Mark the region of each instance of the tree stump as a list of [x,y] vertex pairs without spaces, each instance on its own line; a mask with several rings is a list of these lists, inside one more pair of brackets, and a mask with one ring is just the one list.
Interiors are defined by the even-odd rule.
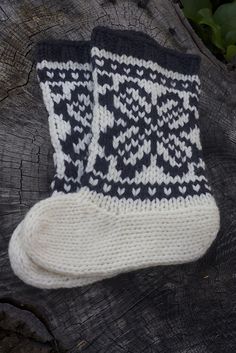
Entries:
[[[183,16],[178,4],[170,0],[131,1],[73,0],[67,1],[14,0],[0,2],[0,75],[1,79],[0,96],[0,210],[1,214],[0,235],[0,353],[49,353],[62,352],[77,353],[81,352],[92,353],[216,353],[220,352],[235,353],[236,349],[236,135],[236,73],[215,59],[192,30],[188,22]],[[202,59],[201,71],[202,89],[200,105],[200,124],[203,149],[209,177],[221,214],[221,230],[215,242],[204,258],[194,263],[177,266],[158,267],[137,271],[82,288],[51,290],[41,290],[26,285],[15,277],[10,268],[7,251],[9,239],[14,229],[33,204],[49,195],[49,186],[53,173],[52,150],[50,143],[47,116],[35,72],[34,52],[37,41],[48,39],[65,39],[74,40],[89,39],[92,28],[97,25],[106,25],[113,28],[141,30],[155,38],[161,44],[181,51],[198,53]]]

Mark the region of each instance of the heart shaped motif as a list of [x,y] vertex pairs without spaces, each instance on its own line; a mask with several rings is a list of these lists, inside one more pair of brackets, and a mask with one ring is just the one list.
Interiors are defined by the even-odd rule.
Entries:
[[197,185],[193,185],[193,190],[197,192],[200,190],[200,186],[198,183]]
[[54,72],[51,72],[47,71],[47,76],[51,78],[55,77],[54,76]]
[[120,150],[119,148],[118,153],[118,155],[123,156],[125,152],[124,150]]
[[59,76],[63,79],[65,79],[65,73],[59,73]]
[[137,70],[137,74],[140,76],[142,76],[144,72],[143,70]]
[[83,104],[83,106],[79,105],[79,109],[81,112],[85,111],[85,107],[86,108]]
[[84,73],[84,78],[88,80],[90,79],[90,74],[89,73],[85,74],[87,73]]
[[96,186],[98,183],[98,179],[94,179],[91,177],[90,176],[89,182],[91,185]]
[[131,144],[125,144],[125,150],[128,152],[131,148]]
[[71,190],[71,185],[67,184],[69,185],[64,185],[64,189],[67,193],[68,192]]
[[61,100],[62,96],[59,94],[55,94],[57,95],[53,94],[53,98],[56,103],[58,104]]
[[151,118],[149,118],[145,117],[144,119],[145,123],[149,125],[151,122]]
[[98,66],[103,66],[104,64],[104,60],[102,60],[96,59],[95,62]]
[[139,120],[139,116],[137,114],[136,118],[135,116],[132,116],[132,119],[136,122],[140,121]]
[[130,104],[133,102],[132,98],[127,98],[126,101],[129,105]]
[[[157,135],[158,137],[162,137],[163,136],[163,132],[161,131],[157,131]],[[151,126],[152,126],[152,125],[151,124]]]
[[136,189],[132,188],[132,192],[133,196],[137,196],[140,192],[141,189],[140,188]]
[[131,139],[131,143],[133,147],[137,147],[139,142],[138,140]]
[[182,83],[183,88],[187,89],[189,85],[188,83]]
[[79,75],[78,73],[73,72],[72,74],[72,78],[76,80],[78,79]]
[[150,129],[145,129],[145,131],[146,135],[150,136],[152,132],[152,130]]
[[175,151],[175,154],[177,158],[180,158],[181,156],[181,152],[179,151]]
[[150,77],[154,80],[155,80],[157,76],[155,75],[157,74],[154,74],[150,73]]
[[145,116],[145,112],[138,112],[139,117],[142,118]]
[[168,197],[171,193],[171,188],[166,188],[165,186],[164,191],[164,192]]
[[122,188],[118,187],[117,191],[120,196],[124,194],[125,190],[125,188]]
[[103,187],[104,192],[106,192],[106,193],[110,191],[111,189],[111,185],[107,185],[106,182]]
[[183,194],[185,194],[187,189],[186,190],[186,186],[181,186],[183,187],[179,186],[179,191]]
[[117,68],[117,65],[115,64],[111,64],[111,68],[114,70],[118,69]]
[[130,72],[130,68],[124,68],[125,73],[128,75]]
[[156,192],[156,188],[154,188],[148,187],[148,192],[150,196],[154,196]]
[[[157,125],[155,125],[151,124],[151,127],[152,131],[157,131],[158,128]],[[161,135],[157,135],[160,136],[164,135],[163,134],[161,131]]]
[[144,140],[145,138],[145,134],[141,134],[143,135],[139,134],[138,137],[140,140]]

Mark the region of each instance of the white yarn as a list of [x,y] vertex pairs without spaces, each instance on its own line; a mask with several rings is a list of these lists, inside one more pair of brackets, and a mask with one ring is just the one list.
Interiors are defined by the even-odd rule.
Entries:
[[23,220],[15,230],[11,238],[9,245],[9,257],[11,262],[11,266],[14,272],[17,276],[19,278],[27,284],[40,288],[45,289],[68,288],[80,286],[84,286],[101,280],[104,278],[99,276],[93,277],[80,278],[71,276],[64,276],[61,274],[48,271],[34,263],[30,257],[26,253],[22,244],[23,230]]
[[[115,204],[109,204],[110,210],[106,211],[106,206],[101,198],[99,203],[96,197],[92,197],[89,191],[84,190],[76,194],[59,195],[54,198],[49,198],[38,203],[29,211],[23,223],[22,244],[28,257],[34,260],[34,263],[50,272],[68,277],[74,276],[86,279],[90,277],[111,277],[118,273],[161,264],[172,264],[183,263],[196,260],[204,254],[216,236],[219,226],[219,220],[218,209],[213,198],[198,200],[198,205],[171,207],[171,202],[167,209],[159,208],[154,211],[120,212],[115,211]],[[13,239],[20,235],[16,232]],[[71,284],[75,284],[75,279]]]

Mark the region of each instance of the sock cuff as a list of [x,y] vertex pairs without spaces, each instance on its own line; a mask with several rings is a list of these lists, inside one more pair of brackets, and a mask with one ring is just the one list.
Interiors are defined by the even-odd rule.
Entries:
[[132,56],[138,59],[142,59],[148,61],[152,61],[157,64],[166,69],[183,74],[190,75],[198,74],[201,58],[197,55],[179,52],[173,49],[167,48],[159,44],[152,38],[146,35],[147,40],[143,37],[141,37],[139,31],[135,36],[135,31],[123,30],[125,31],[116,30],[104,27],[97,27],[93,29],[91,40],[93,45],[100,49],[104,49],[118,55]]
[[72,61],[77,62],[82,64],[90,61],[90,41],[78,41],[56,40],[52,40],[50,41],[45,41],[41,42],[37,45],[36,56],[36,60],[38,63],[44,60],[51,61],[63,62]]

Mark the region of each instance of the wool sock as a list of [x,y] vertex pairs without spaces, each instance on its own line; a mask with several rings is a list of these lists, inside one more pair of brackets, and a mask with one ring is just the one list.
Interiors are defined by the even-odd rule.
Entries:
[[[90,57],[90,42],[58,41],[49,41],[38,44],[36,59],[37,63],[36,67],[39,83],[42,91],[43,99],[45,105],[48,113],[49,127],[52,145],[54,149],[54,158],[55,174],[51,186],[53,195],[61,193],[69,193],[78,191],[80,187],[80,179],[86,164],[88,147],[91,137],[92,101],[92,96],[93,84],[91,75],[92,71]],[[70,278],[49,272],[38,266],[28,257],[24,250],[21,240],[23,236],[20,231],[23,227],[23,221],[15,231],[10,243],[9,250],[9,255],[12,267],[16,275],[28,284],[44,288],[51,288],[73,286],[77,283],[78,279]],[[78,283],[84,285],[96,281],[92,279],[80,279]]]
[[[47,41],[39,44],[37,52],[37,63],[36,70],[44,101],[48,114],[50,136],[52,145],[54,149],[54,158],[55,174],[51,186],[53,194],[77,192],[81,186],[80,182],[86,165],[88,148],[91,138],[92,102],[93,97],[92,93],[93,89],[92,70],[90,56],[90,41]],[[151,42],[154,40],[142,32],[129,31],[131,36],[135,35],[147,41]]]
[[25,251],[35,263],[48,271],[68,276],[84,278],[100,276],[107,277],[135,269],[162,264],[171,264],[192,261],[203,255],[216,236],[219,226],[219,213],[205,175],[205,167],[202,157],[198,123],[199,80],[198,75],[199,59],[193,55],[181,54],[154,44],[129,37],[129,32],[119,33],[108,29],[98,28],[93,33],[92,57],[94,89],[94,103],[92,127],[92,138],[89,148],[88,162],[82,180],[83,187],[78,193],[59,196],[42,201],[33,207],[26,217],[23,224],[24,232],[23,242]]
[[38,45],[36,70],[44,101],[48,114],[50,136],[52,145],[54,149],[54,155],[55,175],[51,185],[53,193],[65,193],[78,191],[80,187],[80,182],[87,160],[88,145],[91,139],[92,99],[93,84],[91,76],[92,72],[90,58],[90,42],[56,41],[43,42]]
[[[39,44],[36,57],[37,63],[36,67],[39,81],[43,95],[43,99],[49,115],[49,122],[51,139],[54,150],[54,163],[56,172],[52,183],[51,184],[53,195],[60,193],[69,193],[78,191],[80,185],[80,181],[87,159],[87,148],[91,134],[90,125],[92,110],[92,96],[91,94],[93,83],[89,76],[92,72],[90,60],[90,42],[60,41],[48,41]],[[64,276],[60,274],[48,271],[37,265],[28,256],[25,251],[21,240],[23,236],[23,223],[22,221],[13,234],[9,247],[9,255],[12,267],[16,275],[28,284],[42,288],[55,288],[80,286],[92,283],[103,279],[103,277],[90,277],[84,278]],[[139,37],[146,41],[155,42],[152,38],[142,32],[130,31],[130,36]],[[79,110],[72,112],[73,106],[78,107],[77,101],[79,104]]]

